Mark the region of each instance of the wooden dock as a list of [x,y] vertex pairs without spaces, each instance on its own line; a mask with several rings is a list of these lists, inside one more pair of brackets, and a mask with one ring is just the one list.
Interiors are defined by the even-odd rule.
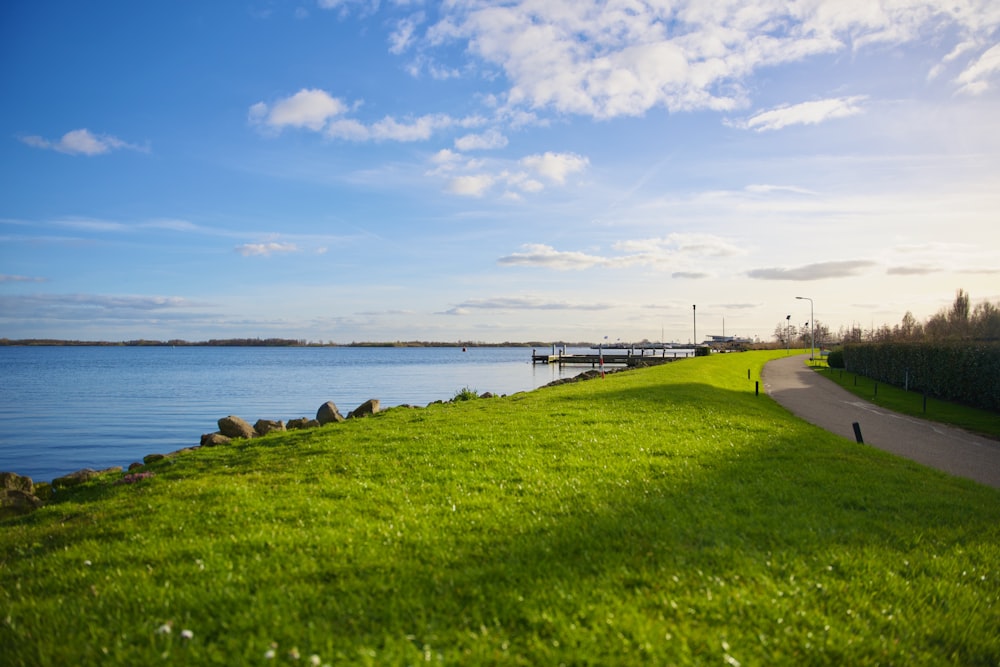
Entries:
[[603,362],[603,366],[630,367],[657,365],[688,357],[687,351],[679,355],[676,350],[672,351],[668,348],[646,349],[634,349],[613,348],[591,353],[566,353],[562,352],[548,353],[532,353],[532,364],[585,365],[598,368]]

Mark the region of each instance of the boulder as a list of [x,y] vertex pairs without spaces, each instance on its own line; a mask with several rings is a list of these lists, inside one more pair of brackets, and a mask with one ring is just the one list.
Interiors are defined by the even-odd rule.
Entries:
[[44,502],[45,501],[51,500],[54,494],[54,491],[50,483],[45,482],[41,482],[34,485],[33,494],[39,499]]
[[43,504],[41,500],[32,494],[21,489],[4,488],[0,490],[0,519],[3,519],[30,513],[40,508]]
[[133,462],[128,466],[127,470],[130,472],[143,467],[144,464],[140,462]]
[[254,430],[258,436],[262,436],[272,432],[282,432],[286,430],[285,422],[281,421],[259,419],[253,426]]
[[321,426],[329,423],[341,422],[346,419],[342,416],[334,402],[329,401],[321,405],[316,414],[316,421],[318,421]]
[[33,493],[33,482],[30,477],[22,476],[12,472],[0,472],[0,489],[8,489],[25,491],[29,493]]
[[303,418],[290,419],[286,425],[286,430],[294,430],[310,428],[314,428],[320,426],[320,421],[313,419]]
[[160,461],[166,458],[163,454],[154,453],[152,454],[146,455],[143,459],[144,464],[148,465],[155,462]]
[[203,434],[200,440],[200,445],[206,447],[211,446],[224,445],[230,443],[232,439],[220,433],[216,432],[215,433]]
[[348,418],[358,418],[372,415],[380,411],[380,401],[377,399],[369,399],[363,403],[348,415]]
[[122,466],[115,466],[99,471],[89,468],[82,469],[69,474],[65,476],[54,479],[51,484],[53,488],[65,488],[79,485],[99,475],[106,473],[121,472]]
[[218,420],[219,432],[230,438],[245,438],[247,439],[255,437],[255,432],[252,426],[240,417],[230,415]]

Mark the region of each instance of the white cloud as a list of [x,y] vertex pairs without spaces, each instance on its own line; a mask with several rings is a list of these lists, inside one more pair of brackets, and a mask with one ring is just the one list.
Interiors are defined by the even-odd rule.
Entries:
[[538,296],[528,295],[529,296],[495,297],[467,300],[453,307],[445,314],[466,315],[471,310],[551,310],[555,311],[570,310],[604,310],[612,306],[608,304],[593,302],[572,302],[561,300],[555,300]]
[[733,257],[747,254],[746,247],[734,241],[713,235],[690,233],[673,233],[663,237],[619,242],[614,245],[615,249],[650,257],[657,257],[661,259],[673,258],[679,255],[690,257]]
[[414,40],[414,33],[418,25],[424,21],[424,15],[421,11],[411,16],[397,22],[395,29],[390,35],[389,39],[390,45],[389,52],[395,54],[400,54],[407,50]]
[[258,124],[279,131],[286,127],[304,128],[316,131],[322,130],[331,119],[345,112],[347,108],[344,102],[319,89],[303,89],[293,95],[282,99],[269,106],[261,101],[250,107],[249,116],[251,123]]
[[572,153],[559,153],[547,152],[543,154],[527,156],[521,160],[521,164],[533,170],[542,176],[556,183],[564,184],[568,175],[581,171],[587,167],[589,163],[588,158]]
[[860,274],[865,270],[875,266],[875,262],[864,260],[850,260],[846,261],[831,261],[790,268],[768,268],[751,270],[746,274],[751,278],[765,280],[809,281],[835,278],[852,277]]
[[494,128],[480,134],[472,134],[466,135],[455,140],[454,144],[456,148],[461,151],[482,150],[496,149],[505,147],[508,143],[508,139],[498,130]]
[[126,149],[148,152],[147,148],[128,143],[114,136],[94,134],[85,128],[69,131],[57,141],[51,141],[35,135],[23,137],[22,141],[30,146],[43,149],[49,149],[72,155],[84,155],[91,156],[103,154],[113,150]]
[[485,174],[459,176],[452,179],[448,185],[448,192],[459,195],[479,197],[492,187],[495,181],[495,177]]
[[522,246],[525,252],[515,253],[498,259],[498,264],[510,266],[533,266],[563,270],[578,270],[607,265],[609,260],[602,257],[576,252],[558,251],[550,246],[542,244],[526,244]]
[[813,101],[781,107],[758,113],[743,121],[729,124],[759,132],[781,129],[790,125],[802,124],[809,125],[822,123],[828,120],[847,117],[861,113],[863,109],[859,104],[867,96],[851,96]]
[[235,251],[244,256],[269,256],[274,254],[299,252],[300,250],[298,246],[292,243],[266,242],[268,243],[244,244],[236,246]]
[[959,92],[972,95],[977,95],[986,92],[991,86],[991,80],[1000,75],[1000,44],[996,44],[984,53],[958,76],[957,81],[960,85]]
[[748,254],[748,249],[734,241],[708,234],[689,234],[675,233],[659,238],[619,241],[613,245],[614,250],[624,254],[612,255],[598,255],[572,251],[560,251],[546,244],[526,244],[522,246],[523,252],[513,253],[498,260],[499,264],[509,266],[532,266],[563,270],[579,270],[597,267],[620,269],[638,266],[646,266],[658,270],[671,270],[676,277],[706,276],[704,264],[713,259],[736,257]]
[[[961,43],[989,39],[1000,25],[1000,13],[965,3],[944,4],[936,0],[895,0],[891,3],[862,0],[818,0],[806,3],[790,3],[767,0],[715,3],[693,0],[670,2],[631,2],[514,0],[503,3],[472,2],[447,4],[437,23],[428,27],[422,37],[433,47],[459,41],[488,67],[500,68],[509,83],[502,102],[505,109],[544,110],[603,118],[640,115],[658,106],[673,111],[705,109],[731,110],[746,104],[748,79],[761,69],[814,57],[877,47],[913,44],[927,39],[928,32],[957,35]],[[983,88],[976,72],[969,72],[970,93]],[[978,66],[992,72],[992,60]]]

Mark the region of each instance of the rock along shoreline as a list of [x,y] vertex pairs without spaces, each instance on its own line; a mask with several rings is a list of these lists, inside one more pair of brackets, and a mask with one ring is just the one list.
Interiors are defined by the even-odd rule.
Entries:
[[[97,477],[116,474],[121,475],[114,484],[131,484],[153,476],[145,467],[158,461],[175,457],[204,447],[223,446],[237,440],[258,438],[270,433],[315,428],[352,419],[368,417],[383,412],[379,399],[369,399],[344,416],[333,401],[327,401],[319,407],[314,418],[301,417],[286,421],[265,419],[258,419],[253,425],[238,416],[231,415],[218,419],[218,431],[202,435],[198,444],[165,454],[153,453],[144,456],[142,461],[129,464],[126,472],[121,465],[99,470],[85,468],[46,482],[35,483],[32,478],[12,472],[0,472],[0,520],[32,513],[42,507],[62,490],[78,486]],[[629,370],[625,368],[590,370],[573,377],[556,380],[542,386],[547,387],[597,378],[607,374]],[[496,396],[489,392],[468,395],[463,393],[462,397],[457,396],[449,401],[437,400],[427,405],[439,404],[474,398],[488,399]],[[390,409],[419,409],[419,406],[404,404]]]

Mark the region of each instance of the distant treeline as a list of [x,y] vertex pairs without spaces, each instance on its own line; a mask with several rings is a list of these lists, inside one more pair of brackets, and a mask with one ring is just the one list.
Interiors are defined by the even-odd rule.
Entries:
[[110,346],[155,347],[201,346],[278,347],[308,346],[307,341],[301,340],[274,338],[261,339],[257,338],[216,339],[199,342],[194,342],[178,339],[164,341],[143,339],[124,341],[92,341],[45,339],[16,339],[0,338],[0,346]]
[[299,339],[269,338],[247,338],[213,339],[206,341],[195,342],[178,339],[164,341],[143,339],[124,341],[93,341],[46,339],[18,339],[0,338],[0,346],[99,346],[160,347],[203,346],[226,347],[531,347],[544,348],[554,345],[558,347],[586,347],[592,344],[583,342],[574,343],[556,342],[517,342],[487,343],[475,341],[455,342],[420,341],[371,342],[352,342],[344,345],[332,342],[311,342]]

